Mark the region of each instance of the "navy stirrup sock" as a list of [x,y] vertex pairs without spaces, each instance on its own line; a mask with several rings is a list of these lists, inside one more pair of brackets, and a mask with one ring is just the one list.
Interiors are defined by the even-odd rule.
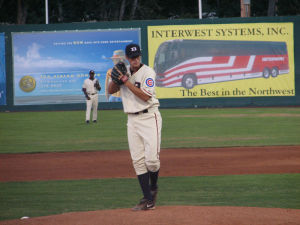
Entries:
[[149,183],[150,175],[148,171],[147,173],[139,175],[138,174],[138,178],[143,194],[144,194],[144,198],[148,199],[149,200],[153,200],[152,196],[150,192],[150,188]]
[[155,191],[158,187],[157,186],[157,182],[159,173],[159,169],[157,172],[149,172],[150,176],[150,181],[151,187],[150,185],[151,191]]

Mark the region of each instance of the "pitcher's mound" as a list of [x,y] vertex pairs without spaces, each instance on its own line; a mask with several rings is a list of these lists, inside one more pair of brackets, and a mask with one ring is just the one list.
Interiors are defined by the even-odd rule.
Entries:
[[48,225],[58,224],[61,225],[80,225],[84,224],[93,225],[173,225],[280,225],[284,224],[293,225],[300,225],[300,210],[290,209],[243,207],[215,207],[181,206],[159,206],[154,210],[148,211],[134,212],[129,209],[106,210],[85,212],[67,213],[60,215],[48,216],[18,220],[2,221],[6,225],[18,224],[35,225],[39,224]]

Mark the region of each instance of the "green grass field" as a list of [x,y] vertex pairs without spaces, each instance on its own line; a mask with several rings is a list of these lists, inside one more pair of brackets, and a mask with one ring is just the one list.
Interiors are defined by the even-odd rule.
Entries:
[[[163,119],[162,148],[244,146],[293,145],[300,145],[300,108],[232,108],[228,109],[161,109]],[[112,150],[128,150],[126,131],[126,117],[121,110],[99,111],[99,124],[84,124],[85,111],[0,113],[0,159],[2,153],[23,153]],[[132,207],[141,196],[137,179],[100,179],[96,180],[21,182],[0,182],[0,220],[13,219],[25,216],[33,217],[75,211],[83,211]],[[300,174],[265,175],[204,176],[192,177],[162,177],[159,181],[160,188],[158,205],[247,206],[284,208],[300,209]]]
[[[233,108],[231,109],[163,109],[161,112],[163,119],[162,142],[162,148],[216,147],[231,146],[255,146],[278,145],[300,145],[300,140],[299,136],[300,130],[300,108]],[[44,112],[0,113],[0,153],[24,153],[47,152],[82,151],[109,150],[121,150],[128,149],[126,130],[126,115],[120,110],[105,110],[99,112],[99,122],[96,124],[84,124],[85,111]]]
[[[141,197],[139,186],[136,179],[100,179],[96,180],[61,181],[21,182],[16,182],[0,183],[0,220],[19,218],[25,216],[34,217],[78,211],[87,211],[107,209],[126,208],[130,208],[135,205]],[[160,178],[159,183],[160,190],[157,204],[161,206],[166,205],[187,205],[210,206],[239,206],[300,209],[300,174],[284,174],[280,175],[242,175],[226,176],[172,177],[164,177]]]

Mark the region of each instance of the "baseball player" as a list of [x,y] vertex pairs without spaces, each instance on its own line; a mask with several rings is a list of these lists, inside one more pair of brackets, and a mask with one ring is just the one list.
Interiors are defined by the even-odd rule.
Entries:
[[[105,87],[105,95],[108,101],[111,102],[120,102],[121,100],[120,93],[119,91],[111,95],[109,95],[108,91],[108,87],[109,83],[111,80],[111,73],[112,69],[109,69],[106,74]],[[113,61],[114,65],[121,61],[125,63],[125,54],[123,50],[116,50],[113,52],[113,56],[111,58]]]
[[82,85],[82,90],[86,98],[86,123],[89,123],[90,121],[90,116],[92,107],[93,109],[93,113],[92,118],[94,123],[98,122],[97,121],[97,117],[98,99],[98,91],[102,90],[99,82],[94,76],[95,76],[95,72],[92,70],[90,70],[89,73],[89,78],[84,80],[83,87]]
[[127,128],[127,132],[130,152],[134,168],[144,196],[136,206],[132,209],[133,211],[155,209],[155,205],[158,188],[157,184],[160,166],[160,158],[159,160],[161,137],[162,119],[158,109],[159,103],[155,93],[155,78],[156,74],[153,69],[144,64],[141,63],[141,53],[139,45],[133,44],[126,45],[125,53],[130,65],[126,68],[124,64],[126,76],[115,76],[115,74],[118,69],[112,70],[112,81],[109,85],[109,93],[111,94],[120,90],[124,112],[128,115]]

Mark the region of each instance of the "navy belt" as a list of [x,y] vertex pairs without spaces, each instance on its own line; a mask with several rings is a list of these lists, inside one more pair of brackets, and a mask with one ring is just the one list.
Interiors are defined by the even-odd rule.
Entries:
[[145,109],[145,110],[138,112],[132,114],[138,115],[139,114],[148,113],[148,109]]
[[98,93],[93,93],[90,95],[94,95]]

